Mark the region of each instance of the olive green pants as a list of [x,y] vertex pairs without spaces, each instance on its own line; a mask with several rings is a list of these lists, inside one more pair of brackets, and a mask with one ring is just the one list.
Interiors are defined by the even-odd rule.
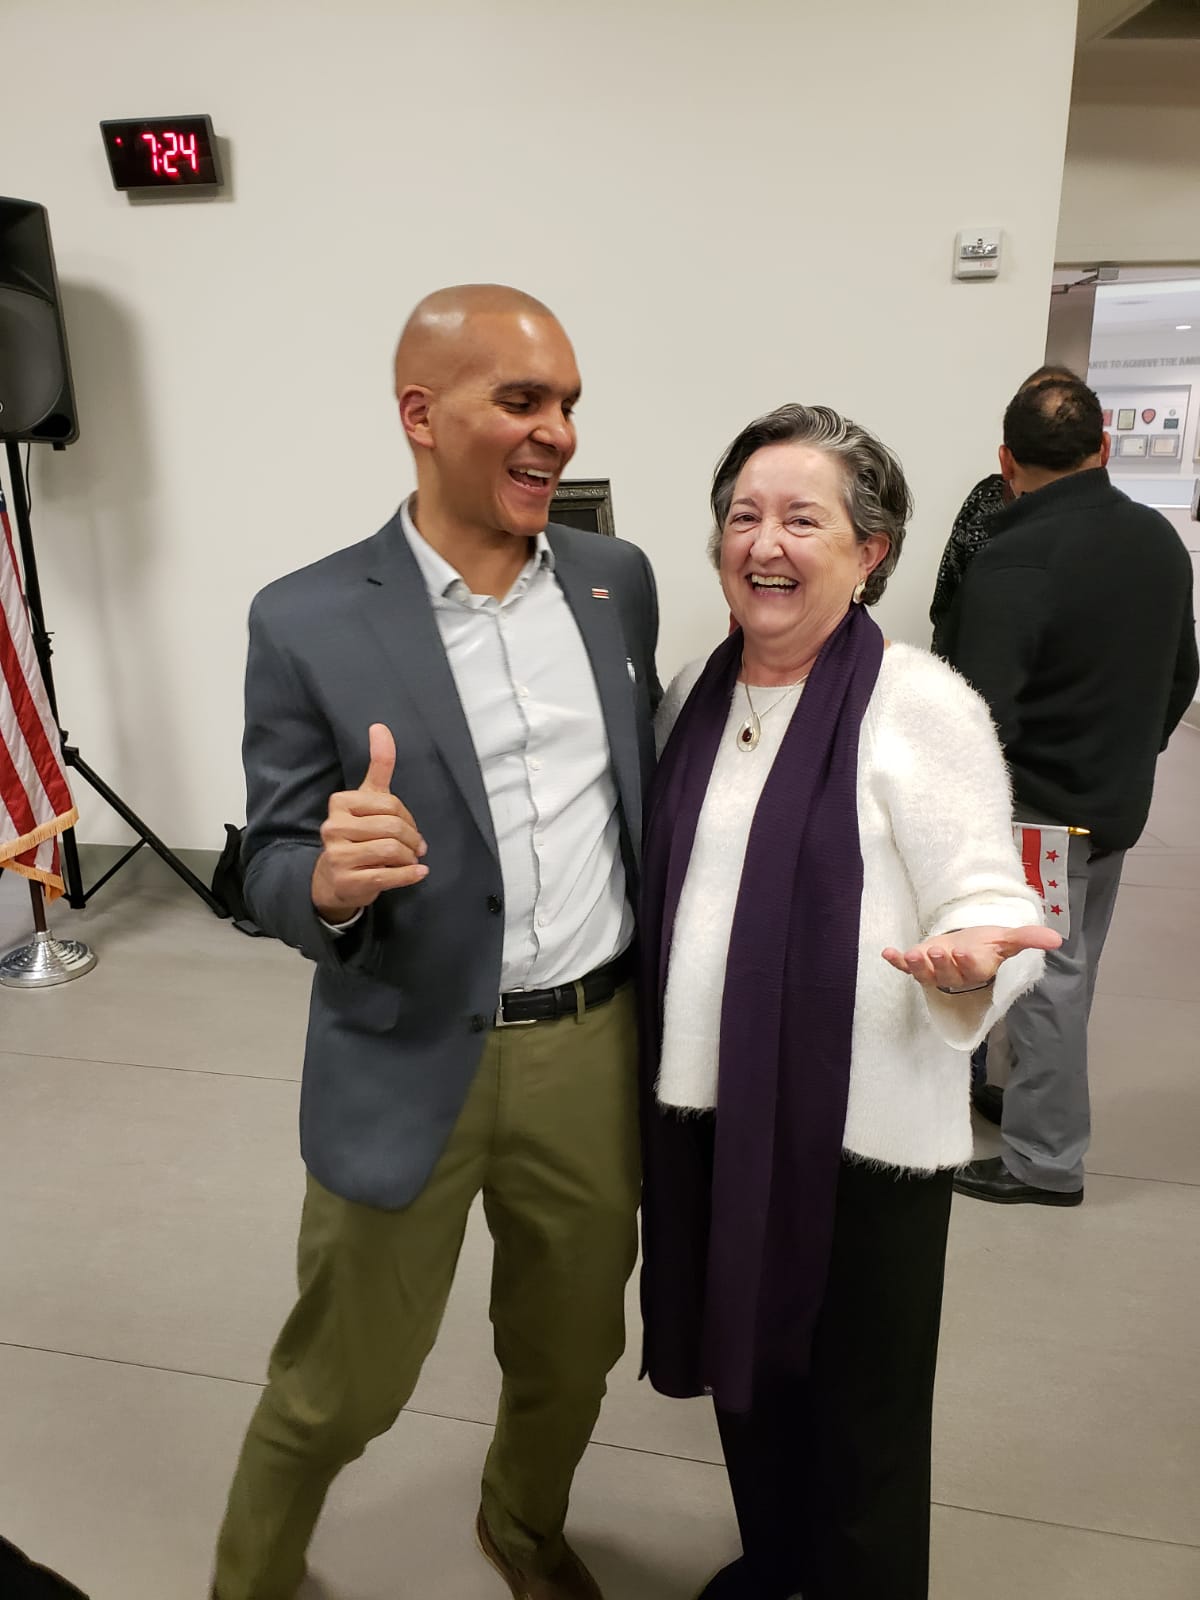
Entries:
[[[511,1561],[530,1571],[550,1571],[559,1560],[572,1476],[591,1436],[611,1370],[624,1350],[624,1288],[635,1263],[640,1176],[636,1086],[636,1027],[633,991],[628,985],[612,1000],[577,1017],[490,1032],[474,1085],[443,1155],[421,1195],[403,1211],[380,1210],[340,1199],[309,1178],[298,1249],[299,1298],[271,1356],[268,1382],[245,1439],[218,1545],[214,1594],[221,1600],[291,1600],[304,1575],[306,1550],[328,1488],[338,1471],[390,1427],[407,1402],[438,1332],[473,1200],[481,1191],[494,1248],[490,1314],[503,1382],[498,1418],[483,1477],[483,1508],[494,1539]],[[464,1537],[468,1536],[475,1507],[463,1507]]]

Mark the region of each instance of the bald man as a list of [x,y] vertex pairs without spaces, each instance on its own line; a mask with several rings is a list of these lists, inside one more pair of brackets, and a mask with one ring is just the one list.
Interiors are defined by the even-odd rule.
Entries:
[[[246,896],[258,924],[315,962],[301,1101],[301,1149],[309,1173],[299,1239],[299,1299],[280,1336],[238,1466],[216,1555],[216,1600],[288,1600],[302,1590],[307,1545],[333,1476],[392,1424],[411,1394],[442,1317],[472,1203],[481,1193],[494,1247],[491,1318],[504,1383],[475,1526],[481,1550],[519,1600],[598,1600],[600,1589],[563,1537],[570,1487],[624,1340],[623,1293],[635,1259],[639,1188],[634,999],[629,979],[644,786],[652,765],[657,607],[649,565],[632,545],[548,523],[553,492],[576,447],[577,362],[563,328],[538,300],[486,284],[440,291],[417,306],[396,349],[396,401],[416,468],[417,491],[377,535],[270,585],[252,605],[246,689]],[[436,1463],[412,1464],[413,1475],[436,1478]]]

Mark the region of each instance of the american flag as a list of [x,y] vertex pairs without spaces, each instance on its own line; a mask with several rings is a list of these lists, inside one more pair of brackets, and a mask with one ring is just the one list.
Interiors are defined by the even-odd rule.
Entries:
[[1066,939],[1070,931],[1070,912],[1068,888],[1068,865],[1069,833],[1067,827],[1018,823],[1013,828],[1014,839],[1021,857],[1028,886],[1042,897],[1046,925],[1055,929]]
[[78,820],[64,769],[59,732],[50,707],[35,649],[2,486],[0,490],[0,648],[0,865],[42,885],[49,901],[65,892],[61,871],[59,835]]

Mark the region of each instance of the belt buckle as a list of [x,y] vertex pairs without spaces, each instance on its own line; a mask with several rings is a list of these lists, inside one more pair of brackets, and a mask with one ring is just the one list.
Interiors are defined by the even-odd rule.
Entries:
[[495,1028],[516,1028],[535,1026],[537,1019],[506,1020],[504,1016],[504,1003],[502,996],[497,1008],[493,1024]]

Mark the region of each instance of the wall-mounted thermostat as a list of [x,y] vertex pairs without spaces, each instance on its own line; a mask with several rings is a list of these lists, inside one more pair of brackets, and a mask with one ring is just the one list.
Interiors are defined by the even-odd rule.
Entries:
[[957,278],[992,278],[998,276],[1000,268],[1002,232],[999,228],[966,229],[958,234],[955,247],[954,273]]

